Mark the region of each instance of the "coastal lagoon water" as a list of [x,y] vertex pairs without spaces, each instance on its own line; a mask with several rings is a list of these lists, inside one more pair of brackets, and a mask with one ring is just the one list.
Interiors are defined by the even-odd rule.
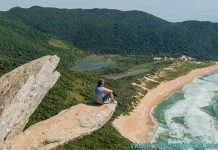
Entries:
[[152,114],[154,121],[156,125],[156,130],[153,142],[164,143],[218,143],[218,73],[214,73],[209,75],[201,77],[195,78],[193,82],[183,87],[184,88],[180,91],[175,92],[165,100],[153,109]]
[[114,65],[117,63],[110,58],[112,57],[101,55],[91,55],[78,61],[74,67],[71,69],[74,71],[79,71],[94,70],[99,69],[104,67],[108,67],[110,65]]
[[139,65],[132,68],[125,72],[118,74],[114,74],[108,75],[105,77],[116,80],[118,79],[121,79],[125,77],[133,76],[144,73],[148,73],[149,72],[157,66],[160,62],[154,61],[150,62],[148,62],[144,64]]

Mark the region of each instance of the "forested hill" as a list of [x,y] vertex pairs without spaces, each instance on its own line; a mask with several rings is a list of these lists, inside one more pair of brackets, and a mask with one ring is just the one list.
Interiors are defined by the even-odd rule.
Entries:
[[199,59],[216,59],[218,56],[218,24],[209,22],[189,21],[177,23],[171,23],[147,13],[136,11],[125,11],[102,9],[92,9],[88,10],[80,9],[67,9],[45,8],[35,6],[28,9],[24,9],[16,7],[6,12],[0,12],[8,17],[8,21],[10,21],[22,23],[40,32],[55,36],[64,41],[66,41],[77,47],[92,53],[96,53],[141,54],[152,54],[177,55],[186,54]]

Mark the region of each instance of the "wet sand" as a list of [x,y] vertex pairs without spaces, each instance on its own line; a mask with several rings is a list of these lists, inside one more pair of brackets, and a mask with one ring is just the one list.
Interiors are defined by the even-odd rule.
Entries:
[[127,115],[123,116],[119,116],[118,118],[113,121],[113,125],[121,134],[123,136],[130,140],[130,141],[140,143],[149,143],[152,139],[155,129],[155,125],[152,120],[151,113],[152,108],[168,97],[174,92],[181,89],[187,84],[193,81],[194,78],[218,71],[218,65],[213,65],[208,67],[194,70],[187,74],[188,75],[181,76],[173,80],[167,81],[168,82],[163,82],[155,88],[148,92],[145,97],[141,100],[138,106],[131,112]]

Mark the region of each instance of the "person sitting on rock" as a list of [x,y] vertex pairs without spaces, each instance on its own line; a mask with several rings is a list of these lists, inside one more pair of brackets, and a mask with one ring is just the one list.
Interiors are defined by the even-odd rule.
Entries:
[[110,89],[104,87],[104,82],[106,82],[102,79],[100,79],[94,89],[94,96],[95,102],[100,104],[109,103],[116,103],[116,102],[113,95],[113,91]]

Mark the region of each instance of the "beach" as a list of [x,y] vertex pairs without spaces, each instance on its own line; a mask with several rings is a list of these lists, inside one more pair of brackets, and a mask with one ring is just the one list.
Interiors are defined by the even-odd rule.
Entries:
[[194,70],[187,74],[188,75],[181,76],[173,80],[167,81],[161,83],[155,88],[149,91],[146,95],[135,108],[134,110],[127,115],[123,116],[119,116],[118,118],[113,121],[113,126],[119,131],[121,135],[133,142],[142,143],[150,143],[153,137],[153,136],[155,129],[155,125],[153,121],[152,120],[151,112],[154,107],[155,106],[159,104],[160,102],[168,97],[174,92],[181,89],[187,84],[188,84],[193,81],[194,78],[212,73],[218,71],[218,66],[217,64],[208,67]]

